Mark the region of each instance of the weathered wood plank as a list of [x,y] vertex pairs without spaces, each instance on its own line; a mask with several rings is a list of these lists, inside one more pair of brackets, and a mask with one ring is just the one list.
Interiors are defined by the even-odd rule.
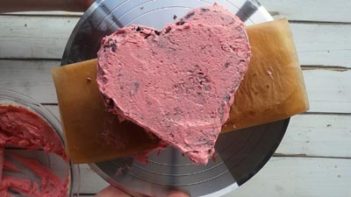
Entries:
[[226,197],[236,196],[245,197],[261,196],[278,197],[329,197],[342,197],[351,196],[351,191],[350,187],[351,179],[351,160],[333,159],[293,158],[272,158],[261,171],[239,189]]
[[4,88],[9,89],[20,92],[29,96],[33,98],[42,103],[48,103],[57,102],[56,93],[51,76],[50,71],[53,65],[59,65],[59,61],[32,61],[0,60],[0,88]]
[[[287,197],[293,197],[297,196],[302,197],[343,197],[351,195],[351,190],[349,186],[351,179],[351,159],[331,159],[309,158],[305,158],[273,157],[259,173],[237,190],[225,196],[227,197],[232,196],[250,197],[254,196]],[[89,194],[98,192],[98,191],[107,186],[107,183],[101,179],[98,175],[94,173],[85,165],[81,167],[81,178],[82,182],[80,192]]]
[[305,70],[303,73],[310,103],[310,112],[320,112],[351,113],[351,85],[350,81],[351,77],[351,70],[344,71],[322,70]]
[[351,68],[351,39],[348,38],[351,33],[351,25],[319,24],[313,24],[295,23],[291,23],[292,30],[300,61],[301,64],[306,65],[324,65],[341,66]]
[[[78,19],[77,17],[59,17],[9,16],[0,16],[0,58],[31,58],[60,59],[62,55],[66,42]],[[351,40],[348,39],[351,32],[351,25],[343,24],[309,24],[292,23],[291,26],[293,31],[298,52],[301,64],[306,65],[324,65],[341,66],[351,68]]]
[[[42,103],[56,103],[57,101],[56,94],[50,72],[52,66],[59,65],[60,61],[40,61],[34,60],[30,61],[26,60],[0,60],[0,87],[14,90],[23,93],[36,99]],[[344,71],[324,70],[317,70],[305,70],[304,73],[305,81],[309,97],[311,107],[310,108],[310,112],[350,113],[351,113],[351,83],[348,82],[351,77],[351,70]]]
[[335,157],[346,157],[351,158],[351,129],[350,127],[351,115],[338,115],[316,114],[304,114],[295,116],[291,120],[288,129],[281,143],[276,152],[276,153],[286,155],[303,155],[312,156]]
[[268,10],[274,15],[286,16],[291,20],[316,21],[339,22],[351,22],[350,7],[351,9],[351,1],[347,0],[335,0],[333,1],[327,0],[280,0],[259,0],[266,8]]
[[43,58],[48,59],[52,58],[56,59],[60,59],[63,53],[63,51],[70,34],[78,20],[78,17],[44,17],[22,16],[0,16],[0,58]]

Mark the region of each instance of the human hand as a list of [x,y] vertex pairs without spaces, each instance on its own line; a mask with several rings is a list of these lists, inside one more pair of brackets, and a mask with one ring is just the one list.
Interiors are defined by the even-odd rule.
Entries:
[[[108,186],[108,187],[99,192],[95,197],[132,197],[131,195],[127,194],[124,192],[115,187],[111,186]],[[172,190],[165,195],[167,196],[155,196],[158,197],[190,197],[189,195],[181,191],[178,191]]]
[[117,188],[112,186],[108,186],[108,187],[99,192],[95,197],[118,197],[116,196],[121,197],[129,197],[131,196],[127,194],[118,189]]

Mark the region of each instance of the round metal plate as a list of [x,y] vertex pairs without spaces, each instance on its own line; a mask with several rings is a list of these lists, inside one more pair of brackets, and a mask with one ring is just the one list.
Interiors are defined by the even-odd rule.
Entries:
[[[112,185],[119,187],[136,196],[140,194],[155,196],[160,196],[169,189],[177,189],[185,191],[194,196],[220,196],[229,192],[241,185],[259,171],[272,155],[283,137],[290,119],[285,120],[220,135],[216,145],[216,159],[205,166],[199,166],[195,165],[176,150],[169,147],[162,151],[151,154],[147,164],[141,163],[132,157],[121,158],[110,161],[89,164],[95,171]],[[113,32],[117,29],[132,24],[140,24],[160,29],[165,25],[173,22],[175,18],[180,18],[193,8],[210,5],[216,2],[237,14],[248,25],[273,20],[267,11],[256,1],[233,0],[121,0],[102,0],[94,3],[81,18],[71,35],[66,47],[62,60],[62,65],[89,59],[95,58],[100,45],[100,41],[102,37]]]

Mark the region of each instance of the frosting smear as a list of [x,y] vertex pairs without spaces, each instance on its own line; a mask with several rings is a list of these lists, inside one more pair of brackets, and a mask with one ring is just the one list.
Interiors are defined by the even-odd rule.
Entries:
[[[25,107],[10,105],[0,105],[0,196],[4,197],[11,196],[14,192],[24,196],[37,197],[66,197],[68,194],[69,173],[63,178],[56,174],[37,159],[32,158],[14,153],[16,149],[21,149],[22,153],[26,150],[34,150],[43,151],[46,155],[50,154],[54,154],[66,162],[67,158],[64,149],[63,144],[51,126],[43,119],[38,115]],[[35,181],[37,179],[40,181]]]

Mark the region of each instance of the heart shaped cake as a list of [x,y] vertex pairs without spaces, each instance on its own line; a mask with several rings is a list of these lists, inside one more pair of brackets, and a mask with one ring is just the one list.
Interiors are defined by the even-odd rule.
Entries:
[[189,158],[199,164],[206,164],[214,152],[215,143],[223,125],[228,118],[231,104],[233,103],[235,94],[248,68],[251,52],[243,22],[232,13],[217,5],[195,9],[174,24],[169,25],[160,31],[151,28],[133,25],[119,30],[103,39],[98,55],[98,67],[97,82],[104,99],[107,108],[121,119],[125,119],[143,127],[147,131],[155,135],[164,142],[177,148]]

